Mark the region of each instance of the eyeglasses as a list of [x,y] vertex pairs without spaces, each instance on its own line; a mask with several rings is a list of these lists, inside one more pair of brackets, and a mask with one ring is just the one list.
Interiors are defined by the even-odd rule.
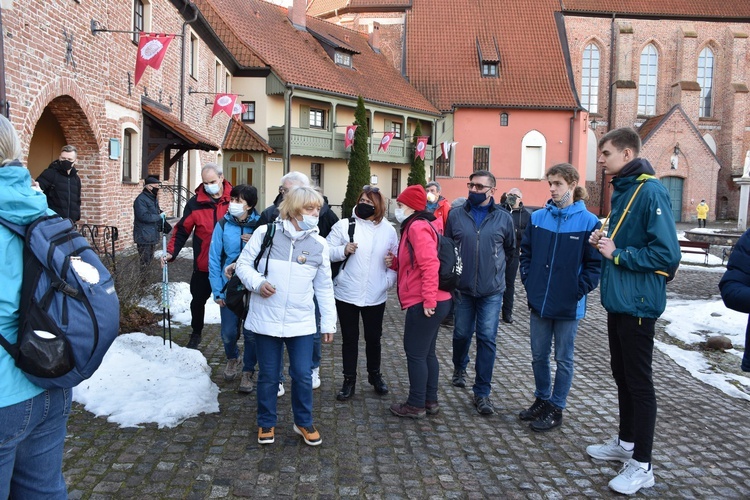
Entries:
[[475,183],[470,182],[466,184],[468,185],[467,186],[470,190],[474,189],[478,191],[482,191],[486,189],[490,189],[494,187],[495,186],[486,186],[482,184]]
[[365,185],[362,189],[365,193],[373,192],[374,193],[379,193],[380,191],[381,190],[377,187],[369,185]]

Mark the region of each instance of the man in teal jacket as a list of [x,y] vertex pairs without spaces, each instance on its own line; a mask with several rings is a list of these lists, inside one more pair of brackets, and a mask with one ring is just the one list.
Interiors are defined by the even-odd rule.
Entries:
[[651,487],[654,483],[651,456],[657,409],[652,376],[652,359],[656,321],[666,307],[666,276],[678,265],[681,256],[668,191],[654,176],[655,171],[647,160],[638,158],[641,146],[640,136],[632,128],[620,128],[609,132],[600,139],[598,163],[610,174],[614,174],[609,231],[606,236],[598,231],[592,232],[589,242],[602,253],[601,300],[608,313],[607,321],[612,371],[617,386],[620,415],[619,434],[606,444],[588,446],[587,453],[595,459],[622,461],[626,464],[608,486],[621,494],[633,494],[643,487]]

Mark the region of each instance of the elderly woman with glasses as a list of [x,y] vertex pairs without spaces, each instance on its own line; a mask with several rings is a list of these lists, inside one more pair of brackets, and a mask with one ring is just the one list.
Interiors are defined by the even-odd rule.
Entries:
[[289,355],[292,384],[292,409],[294,421],[293,431],[302,436],[306,444],[313,446],[321,444],[322,438],[313,424],[312,353],[316,325],[314,297],[320,307],[322,342],[331,343],[336,327],[336,314],[331,278],[329,249],[325,239],[318,235],[318,217],[324,199],[313,188],[303,186],[289,190],[279,207],[279,218],[271,224],[258,228],[238,258],[236,272],[244,285],[251,290],[248,315],[244,327],[254,333],[259,369],[257,388],[257,404],[258,440],[259,444],[271,444],[275,439],[277,392],[280,377],[282,348],[286,346]]
[[381,373],[381,346],[382,326],[388,289],[396,283],[396,272],[387,268],[384,260],[387,255],[397,253],[398,239],[394,228],[384,217],[386,210],[385,200],[377,187],[366,185],[361,192],[351,218],[338,221],[327,238],[332,262],[344,262],[339,273],[333,281],[336,305],[342,332],[343,385],[337,396],[338,401],[346,401],[354,395],[356,382],[360,315],[364,326],[368,379],[377,394],[384,395],[389,391]]

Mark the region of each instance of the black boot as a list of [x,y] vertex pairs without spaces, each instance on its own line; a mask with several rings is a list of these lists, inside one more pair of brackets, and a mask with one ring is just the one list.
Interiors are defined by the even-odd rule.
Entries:
[[193,333],[190,336],[189,341],[186,347],[190,349],[198,349],[198,347],[201,341],[201,334],[197,334]]
[[368,382],[373,386],[376,393],[380,395],[384,395],[388,393],[388,389],[387,385],[383,379],[381,373],[378,371],[369,373],[368,378]]
[[356,379],[356,375],[354,376],[345,376],[344,379],[343,386],[335,398],[339,401],[345,401],[349,399],[354,395],[355,391]]

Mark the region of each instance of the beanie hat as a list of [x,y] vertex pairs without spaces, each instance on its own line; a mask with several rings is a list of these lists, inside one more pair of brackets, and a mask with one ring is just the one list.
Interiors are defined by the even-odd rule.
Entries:
[[159,178],[155,176],[151,175],[149,175],[144,181],[144,185],[153,184],[159,184],[160,182]]
[[424,211],[427,203],[427,198],[425,189],[420,185],[412,185],[405,188],[397,198],[397,201],[417,211]]

